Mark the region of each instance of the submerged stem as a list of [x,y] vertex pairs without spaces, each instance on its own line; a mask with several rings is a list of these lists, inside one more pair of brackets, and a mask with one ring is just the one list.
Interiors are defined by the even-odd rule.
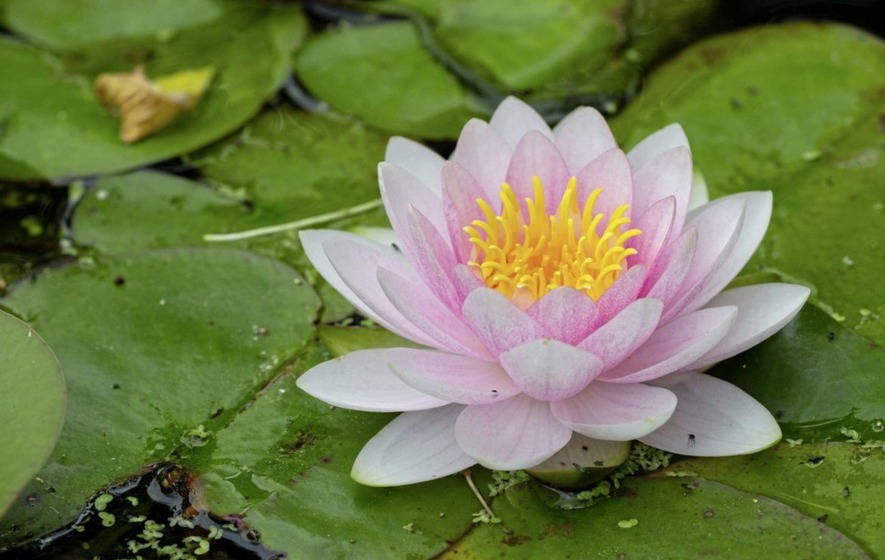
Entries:
[[218,234],[204,234],[203,239],[208,242],[221,242],[236,241],[288,231],[301,229],[357,215],[380,207],[382,203],[380,198],[340,210],[313,216],[290,222],[248,230],[238,232]]

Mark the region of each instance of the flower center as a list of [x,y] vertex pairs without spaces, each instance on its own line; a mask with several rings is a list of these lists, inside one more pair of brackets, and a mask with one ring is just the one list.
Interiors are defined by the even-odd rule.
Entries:
[[623,245],[630,239],[642,233],[639,229],[622,230],[631,220],[625,216],[629,204],[619,205],[609,218],[601,235],[598,231],[606,216],[601,213],[594,213],[595,202],[602,190],[598,188],[592,191],[580,210],[577,198],[577,178],[571,177],[555,213],[548,216],[544,189],[541,181],[536,175],[533,179],[534,199],[526,198],[524,213],[509,183],[503,183],[501,189],[502,213],[498,216],[484,199],[476,199],[486,220],[475,220],[464,229],[473,245],[469,266],[478,271],[486,285],[509,297],[538,299],[556,287],[567,286],[581,290],[596,301],[615,282],[626,266],[625,259],[638,251]]

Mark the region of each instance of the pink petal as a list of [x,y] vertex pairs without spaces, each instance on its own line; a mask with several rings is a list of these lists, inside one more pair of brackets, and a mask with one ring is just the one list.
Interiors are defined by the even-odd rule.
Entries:
[[408,222],[409,208],[414,207],[427,217],[438,231],[445,232],[447,228],[442,208],[441,198],[426,187],[417,178],[404,168],[383,161],[378,167],[378,173],[381,196],[389,219],[394,230],[405,245],[404,249],[409,252],[408,241],[409,231]]
[[565,159],[572,174],[576,174],[585,166],[604,152],[618,146],[603,116],[595,109],[591,107],[578,107],[561,120],[553,129],[557,146]]
[[404,239],[408,254],[424,282],[440,300],[453,310],[460,309],[462,301],[459,296],[453,275],[456,262],[454,254],[442,236],[421,212],[413,207],[409,210],[408,223],[408,239]]
[[633,173],[633,209],[634,215],[640,215],[658,201],[668,197],[673,197],[675,204],[675,210],[672,229],[676,233],[680,232],[684,222],[689,202],[693,177],[691,155],[687,146],[680,146],[659,154],[640,169]]
[[658,300],[645,298],[634,301],[613,318],[600,327],[578,344],[579,347],[595,355],[603,361],[605,369],[610,369],[619,363],[647,340],[654,332],[658,324],[663,307],[662,303]]
[[476,271],[467,266],[462,264],[457,264],[454,269],[454,277],[459,296],[463,300],[468,294],[474,290],[486,286]]
[[[622,151],[616,148],[603,153],[591,161],[577,173],[578,187],[578,199],[581,205],[595,188],[601,188],[601,192],[595,202],[594,211],[610,217],[617,207],[623,204],[632,204],[632,172],[626,157]],[[635,215],[630,208],[627,215]],[[600,223],[600,229],[604,227],[605,223]]]
[[466,354],[481,358],[491,358],[484,346],[469,326],[444,305],[422,284],[410,281],[397,274],[380,266],[377,271],[377,279],[383,291],[395,308],[426,335],[436,342],[434,346],[454,352]]
[[550,337],[560,340],[569,344],[573,344],[583,339],[593,326],[597,311],[596,305],[592,299],[582,292],[570,287],[559,287],[549,292],[527,309],[527,314],[544,326]]
[[684,368],[708,352],[723,339],[736,320],[737,308],[733,306],[702,309],[680,317],[661,327],[651,336],[647,342],[614,368],[601,375],[600,379],[617,383],[636,383],[651,380]]
[[[723,203],[729,200],[742,200],[745,204],[743,218],[733,244],[727,251],[720,263],[716,266],[705,280],[699,292],[691,301],[686,304],[685,310],[690,311],[702,306],[723,289],[740,271],[746,264],[756,250],[765,234],[770,220],[772,209],[772,194],[769,190],[764,192],[744,192],[719,199],[713,203]],[[696,213],[701,213],[700,207]]]
[[677,123],[673,123],[651,134],[640,142],[628,153],[628,157],[634,170],[639,170],[650,162],[659,154],[677,147],[682,146],[688,147],[688,141],[682,127]]
[[[667,304],[675,297],[683,283],[691,265],[696,250],[698,233],[696,228],[692,227],[684,231],[676,241],[672,252],[664,262],[658,262],[654,268],[662,270],[655,278],[649,278],[652,282],[648,289],[643,289],[648,297],[657,299]],[[648,287],[649,280],[645,283]]]
[[421,410],[443,406],[449,402],[431,396],[415,389],[404,382],[391,371],[389,365],[389,354],[392,349],[371,349],[357,351],[315,366],[300,376],[296,382],[297,386],[310,395],[332,405],[349,409],[374,412],[390,412],[412,410]]
[[445,160],[439,154],[419,143],[399,136],[394,136],[389,139],[386,149],[385,161],[405,169],[421,181],[430,191],[439,196],[441,191],[441,174],[442,166]]
[[781,437],[780,427],[770,413],[759,403],[734,385],[707,375],[695,373],[684,373],[661,379],[659,383],[677,395],[678,402],[676,410],[668,422],[657,430],[641,438],[642,442],[663,450],[684,455],[712,457],[755,453],[776,443]]
[[538,176],[543,184],[547,205],[548,213],[552,213],[558,204],[565,190],[569,177],[568,168],[557,148],[549,138],[537,131],[530,131],[523,136],[514,150],[506,175],[506,180],[512,188],[517,198],[521,203],[525,198],[534,198],[533,176]]
[[549,127],[536,111],[524,102],[510,95],[496,109],[490,121],[490,125],[498,131],[501,135],[511,146],[515,146],[525,134],[531,131],[537,131],[552,140],[553,135]]
[[463,228],[470,225],[474,220],[485,220],[484,216],[478,204],[476,199],[485,198],[485,194],[472,175],[460,164],[451,161],[445,163],[442,169],[443,185],[443,208],[451,243],[455,251],[458,262],[465,263],[469,260],[473,246]]
[[[385,298],[376,282],[364,282],[354,291],[350,286],[356,274],[368,274],[374,280],[377,265],[383,262],[384,266],[411,280],[417,280],[417,275],[403,255],[390,246],[378,244],[353,234],[330,230],[302,230],[299,236],[306,255],[324,279],[363,314],[388,329],[402,336],[423,344],[430,344],[431,339],[425,335],[398,312],[388,301],[385,306]],[[347,271],[346,278],[340,274],[325,250],[326,243],[342,246],[335,255],[343,261],[339,266]]]
[[471,292],[463,303],[463,316],[473,328],[493,356],[497,356],[513,347],[545,336],[544,328],[527,314],[518,308],[506,297],[497,291],[487,288],[481,288]]
[[513,348],[501,354],[499,359],[506,371],[523,392],[531,397],[545,401],[555,401],[571,397],[580,391],[602,371],[602,362],[594,355],[586,351],[557,340],[539,339]]
[[810,294],[810,290],[804,286],[781,283],[768,283],[736,288],[724,291],[710,301],[709,305],[715,307],[730,305],[738,307],[738,314],[734,325],[716,347],[689,367],[698,370],[735,355],[754,346],[777,332],[796,316]]
[[463,128],[455,149],[450,159],[462,165],[476,180],[486,194],[485,198],[496,210],[500,208],[500,200],[499,196],[501,185],[505,178],[506,171],[511,158],[512,149],[498,131],[485,122],[478,119],[471,119]]
[[549,458],[568,442],[572,432],[553,417],[548,403],[536,400],[524,395],[519,395],[508,400],[493,404],[468,406],[459,416],[455,425],[455,437],[462,450],[487,468],[498,470],[517,470],[531,467]]
[[454,424],[463,407],[459,405],[450,405],[439,409],[417,412],[408,412],[400,415],[379,431],[362,449],[353,464],[351,475],[355,481],[368,486],[384,487],[410,484],[432,480],[460,472],[473,465],[475,461],[461,450],[454,437]]
[[705,279],[720,266],[737,240],[744,214],[744,203],[739,197],[716,201],[701,208],[698,213],[687,222],[685,229],[697,228],[698,234],[698,241],[693,259],[677,294],[665,311],[663,321],[667,321],[682,311],[689,302],[695,301]]
[[501,366],[496,363],[448,353],[426,350],[401,348],[391,350],[388,354],[389,362],[395,374],[412,387],[419,391],[446,401],[467,404],[484,404],[505,400],[520,393],[520,390],[514,383]]
[[604,324],[637,298],[646,278],[647,270],[643,265],[629,267],[605,292],[597,302],[598,312],[596,326]]
[[591,384],[579,394],[569,399],[551,404],[551,409],[555,417],[562,423],[576,432],[595,439],[615,441],[629,441],[646,435],[663,425],[672,415],[677,405],[677,396],[667,389],[639,384],[616,384],[597,382]]
[[651,205],[631,226],[640,229],[642,234],[629,240],[627,244],[637,250],[637,254],[627,259],[631,265],[641,264],[649,268],[653,266],[670,233],[673,226],[676,209],[676,201],[674,197],[670,196],[657,201]]

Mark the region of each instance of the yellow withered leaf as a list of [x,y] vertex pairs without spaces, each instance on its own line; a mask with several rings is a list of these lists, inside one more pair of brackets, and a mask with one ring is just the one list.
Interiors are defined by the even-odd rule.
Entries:
[[95,92],[100,101],[112,112],[121,117],[120,138],[123,142],[133,143],[162,129],[182,113],[194,108],[204,95],[215,72],[215,68],[211,66],[183,71],[151,80],[146,75],[143,68],[140,64],[128,73],[103,73],[96,78],[94,85]]

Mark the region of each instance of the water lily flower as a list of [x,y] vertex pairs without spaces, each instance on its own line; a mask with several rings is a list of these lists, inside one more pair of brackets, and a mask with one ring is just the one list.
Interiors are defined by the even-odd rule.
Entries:
[[427,348],[363,349],[318,365],[298,378],[299,388],[334,406],[365,411],[402,412],[367,443],[353,463],[352,478],[367,485],[388,486],[416,483],[456,473],[476,464],[500,470],[532,468],[561,450],[576,433],[597,440],[641,442],[683,455],[716,456],[752,453],[770,446],[782,437],[777,422],[762,405],[734,385],[699,372],[754,345],[776,332],[796,315],[810,292],[803,286],[773,283],[725,289],[752,256],[767,229],[772,209],[771,192],[743,192],[708,202],[692,194],[692,156],[683,129],[674,123],[650,135],[626,154],[618,147],[603,117],[591,107],[577,108],[552,129],[526,103],[508,97],[488,121],[468,121],[448,161],[414,141],[394,137],[378,170],[382,200],[399,242],[394,246],[340,231],[314,230],[300,234],[306,253],[321,275],[369,319]]

